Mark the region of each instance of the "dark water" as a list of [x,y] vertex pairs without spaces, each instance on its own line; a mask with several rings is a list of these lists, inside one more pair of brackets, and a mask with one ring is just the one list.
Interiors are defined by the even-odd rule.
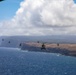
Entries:
[[36,52],[27,52],[21,51],[17,49],[10,49],[4,48],[0,48],[0,75],[76,75],[76,59],[75,57],[63,56],[58,54],[44,53],[40,52],[42,53]]

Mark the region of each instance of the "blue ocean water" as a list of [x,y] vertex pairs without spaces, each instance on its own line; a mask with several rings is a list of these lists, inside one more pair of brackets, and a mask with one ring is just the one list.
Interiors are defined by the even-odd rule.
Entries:
[[39,52],[29,52],[23,51],[16,49],[4,48],[0,48],[0,75],[76,75],[76,58],[74,57],[67,56],[63,56],[58,54],[49,53]]

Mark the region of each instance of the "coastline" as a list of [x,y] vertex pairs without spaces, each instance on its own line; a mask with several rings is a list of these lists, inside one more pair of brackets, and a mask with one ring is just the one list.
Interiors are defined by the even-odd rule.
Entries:
[[75,56],[76,58],[76,44],[59,44],[59,47],[58,45],[54,43],[55,44],[49,44],[47,43],[45,44],[46,50],[45,49],[41,50],[42,43],[30,42],[26,43],[22,43],[21,48],[21,50],[25,50],[39,52],[44,52],[55,53],[59,53],[63,55],[70,56]]

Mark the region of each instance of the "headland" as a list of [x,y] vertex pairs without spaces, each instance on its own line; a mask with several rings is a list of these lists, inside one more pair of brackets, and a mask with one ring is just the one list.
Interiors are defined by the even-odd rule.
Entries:
[[26,43],[22,43],[21,48],[21,50],[36,51],[37,52],[44,52],[55,53],[59,53],[63,55],[72,56],[76,56],[76,44],[62,44],[56,43],[58,44],[54,43],[46,43],[44,44],[46,49],[41,49],[42,47],[42,43],[30,42],[24,42]]

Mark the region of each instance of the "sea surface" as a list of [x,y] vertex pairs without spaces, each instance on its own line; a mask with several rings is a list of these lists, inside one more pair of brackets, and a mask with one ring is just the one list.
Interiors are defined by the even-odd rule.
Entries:
[[0,75],[76,75],[76,57],[65,56],[58,54],[49,53],[41,52],[33,52],[23,51],[19,49],[15,48],[17,49],[13,48],[0,48]]

